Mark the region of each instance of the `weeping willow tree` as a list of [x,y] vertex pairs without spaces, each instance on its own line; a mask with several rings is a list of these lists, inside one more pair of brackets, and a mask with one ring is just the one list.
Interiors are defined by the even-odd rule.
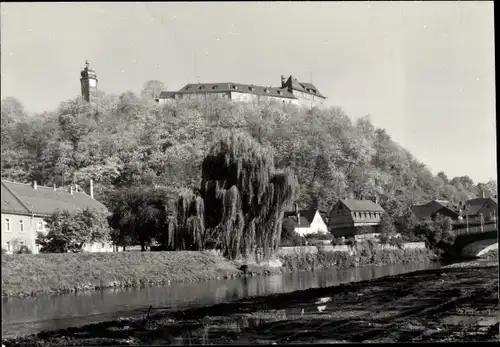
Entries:
[[202,198],[190,191],[186,190],[179,195],[176,206],[176,218],[170,219],[167,232],[168,237],[167,248],[175,250],[200,250],[204,248],[206,237],[206,233],[204,221],[204,204]]
[[219,140],[214,143],[202,164],[202,179],[199,195],[185,193],[179,197],[177,213],[177,227],[173,241],[185,250],[192,244],[203,247],[203,241],[212,238],[223,251],[225,256],[233,259],[242,254],[248,255],[260,250],[266,258],[275,251],[280,241],[281,225],[285,208],[294,199],[297,180],[291,171],[276,172],[273,161],[273,156],[269,149],[262,147],[246,134],[237,134],[223,131]]

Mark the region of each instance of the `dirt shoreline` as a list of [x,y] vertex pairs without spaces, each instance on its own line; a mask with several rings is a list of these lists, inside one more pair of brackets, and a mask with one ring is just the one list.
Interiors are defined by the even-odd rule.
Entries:
[[497,341],[499,332],[498,319],[498,261],[494,260],[458,267],[446,267],[326,288],[322,288],[241,300],[234,303],[223,304],[177,312],[152,314],[149,318],[140,317],[96,324],[33,335],[4,341],[4,346],[93,345],[197,344],[202,343],[224,344],[243,343],[297,343],[366,342]]

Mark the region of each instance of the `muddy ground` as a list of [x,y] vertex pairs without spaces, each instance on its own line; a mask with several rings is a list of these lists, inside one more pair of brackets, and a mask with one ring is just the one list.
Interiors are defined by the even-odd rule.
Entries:
[[80,345],[169,344],[300,343],[363,342],[495,341],[499,340],[498,277],[498,263],[490,261],[417,272],[344,285],[248,299],[232,303],[171,313],[156,312],[146,317],[102,323],[40,334],[4,341],[5,346]]

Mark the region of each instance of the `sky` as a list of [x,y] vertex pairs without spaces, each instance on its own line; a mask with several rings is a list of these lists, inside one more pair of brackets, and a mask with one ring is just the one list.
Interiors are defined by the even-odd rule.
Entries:
[[172,91],[194,82],[230,82],[274,86],[280,86],[280,75],[292,75],[302,81],[313,82],[331,106],[340,106],[353,120],[369,114],[376,127],[385,128],[392,138],[410,151],[435,174],[442,170],[450,177],[467,175],[477,182],[497,178],[495,107],[494,20],[492,2],[265,2],[109,3],[1,3],[1,97],[14,96],[32,113],[55,109],[59,103],[80,94],[79,74],[87,59],[98,76],[98,88],[106,93],[119,94],[128,90],[139,92],[147,80],[160,80]]

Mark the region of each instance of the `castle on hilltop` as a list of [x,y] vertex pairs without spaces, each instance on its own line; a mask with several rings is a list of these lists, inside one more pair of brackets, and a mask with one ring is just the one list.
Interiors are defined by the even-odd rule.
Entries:
[[204,83],[188,84],[177,91],[163,91],[156,101],[162,104],[177,100],[188,98],[193,99],[205,98],[210,95],[214,95],[228,100],[237,102],[256,103],[273,101],[277,101],[281,103],[292,104],[310,108],[317,107],[322,108],[326,99],[312,83],[307,83],[301,82],[292,76],[286,77],[281,75],[281,87],[268,87],[235,83],[230,82],[222,83]]

